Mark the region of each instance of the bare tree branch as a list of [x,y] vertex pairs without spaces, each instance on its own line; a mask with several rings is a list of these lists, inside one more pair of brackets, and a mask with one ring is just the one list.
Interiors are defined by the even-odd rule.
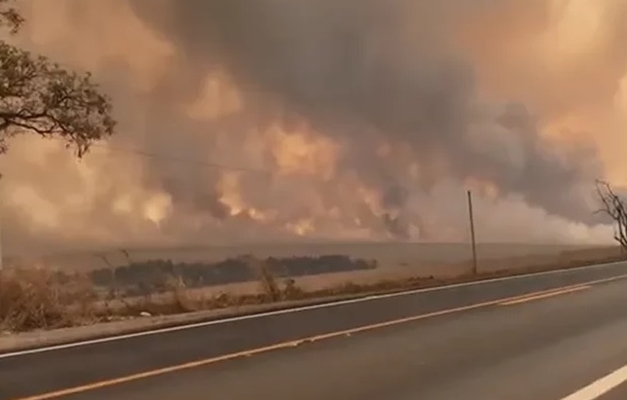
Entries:
[[596,212],[608,215],[614,221],[614,239],[627,251],[627,208],[625,202],[616,194],[608,183],[597,179],[596,185],[598,197],[602,207]]

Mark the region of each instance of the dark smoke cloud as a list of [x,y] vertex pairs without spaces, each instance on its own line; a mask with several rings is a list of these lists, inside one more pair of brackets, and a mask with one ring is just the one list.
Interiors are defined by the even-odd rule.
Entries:
[[[342,162],[358,171],[366,182],[374,183],[385,193],[389,186],[419,185],[415,182],[398,182],[394,168],[378,167],[373,157],[377,137],[411,145],[416,163],[420,166],[422,183],[436,182],[443,174],[459,178],[478,177],[493,182],[502,192],[520,194],[531,204],[546,209],[549,213],[588,223],[594,223],[587,197],[581,195],[581,186],[602,173],[593,153],[559,153],[540,137],[533,117],[523,105],[515,103],[494,104],[481,102],[476,92],[472,66],[456,51],[451,28],[456,18],[468,12],[481,13],[493,2],[486,1],[370,0],[205,0],[161,1],[133,0],[138,15],[165,33],[180,47],[195,77],[218,66],[228,68],[248,95],[267,94],[279,99],[290,112],[307,118],[321,131],[342,139],[350,148]],[[383,195],[382,204],[385,208],[400,209],[405,201],[392,191]],[[394,218],[387,216],[384,222],[398,236],[406,236]],[[434,159],[443,165],[444,170],[433,169]],[[515,4],[515,0],[507,0],[502,3]]]

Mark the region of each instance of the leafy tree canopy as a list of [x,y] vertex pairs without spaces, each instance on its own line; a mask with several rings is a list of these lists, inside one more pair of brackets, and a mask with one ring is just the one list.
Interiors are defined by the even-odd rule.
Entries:
[[[33,133],[46,137],[59,137],[66,140],[68,147],[74,148],[79,158],[89,149],[90,144],[113,134],[115,122],[111,115],[112,108],[109,98],[100,92],[99,87],[92,82],[90,73],[82,74],[68,70],[42,56],[37,56],[0,40],[0,153],[7,151],[7,139],[18,134]],[[13,4],[13,0],[0,0],[0,27],[15,35],[25,21]]]

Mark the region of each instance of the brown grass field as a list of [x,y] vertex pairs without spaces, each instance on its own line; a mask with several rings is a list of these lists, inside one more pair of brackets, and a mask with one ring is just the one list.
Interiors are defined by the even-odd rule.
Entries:
[[0,270],[0,331],[15,332],[76,326],[137,316],[145,312],[155,315],[175,314],[206,309],[221,309],[246,305],[367,293],[377,293],[426,287],[493,277],[556,269],[567,268],[626,259],[620,247],[578,248],[541,247],[542,251],[524,253],[524,249],[511,256],[497,254],[480,258],[478,275],[471,274],[471,264],[465,256],[455,255],[419,263],[402,260],[402,252],[389,251],[388,262],[372,270],[323,274],[293,278],[278,279],[262,268],[258,280],[222,286],[189,289],[177,278],[170,278],[165,292],[129,297],[117,295],[105,297],[82,272],[77,271],[69,278],[60,279],[51,267],[17,266]]

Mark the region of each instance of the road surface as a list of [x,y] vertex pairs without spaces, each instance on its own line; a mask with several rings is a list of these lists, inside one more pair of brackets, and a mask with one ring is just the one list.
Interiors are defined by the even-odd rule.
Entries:
[[469,399],[494,400],[608,400],[627,399],[627,297],[627,264],[623,263],[407,293],[245,318],[240,318],[111,339],[0,355],[0,399],[5,400],[106,400],[238,399],[275,400],[446,400]]

